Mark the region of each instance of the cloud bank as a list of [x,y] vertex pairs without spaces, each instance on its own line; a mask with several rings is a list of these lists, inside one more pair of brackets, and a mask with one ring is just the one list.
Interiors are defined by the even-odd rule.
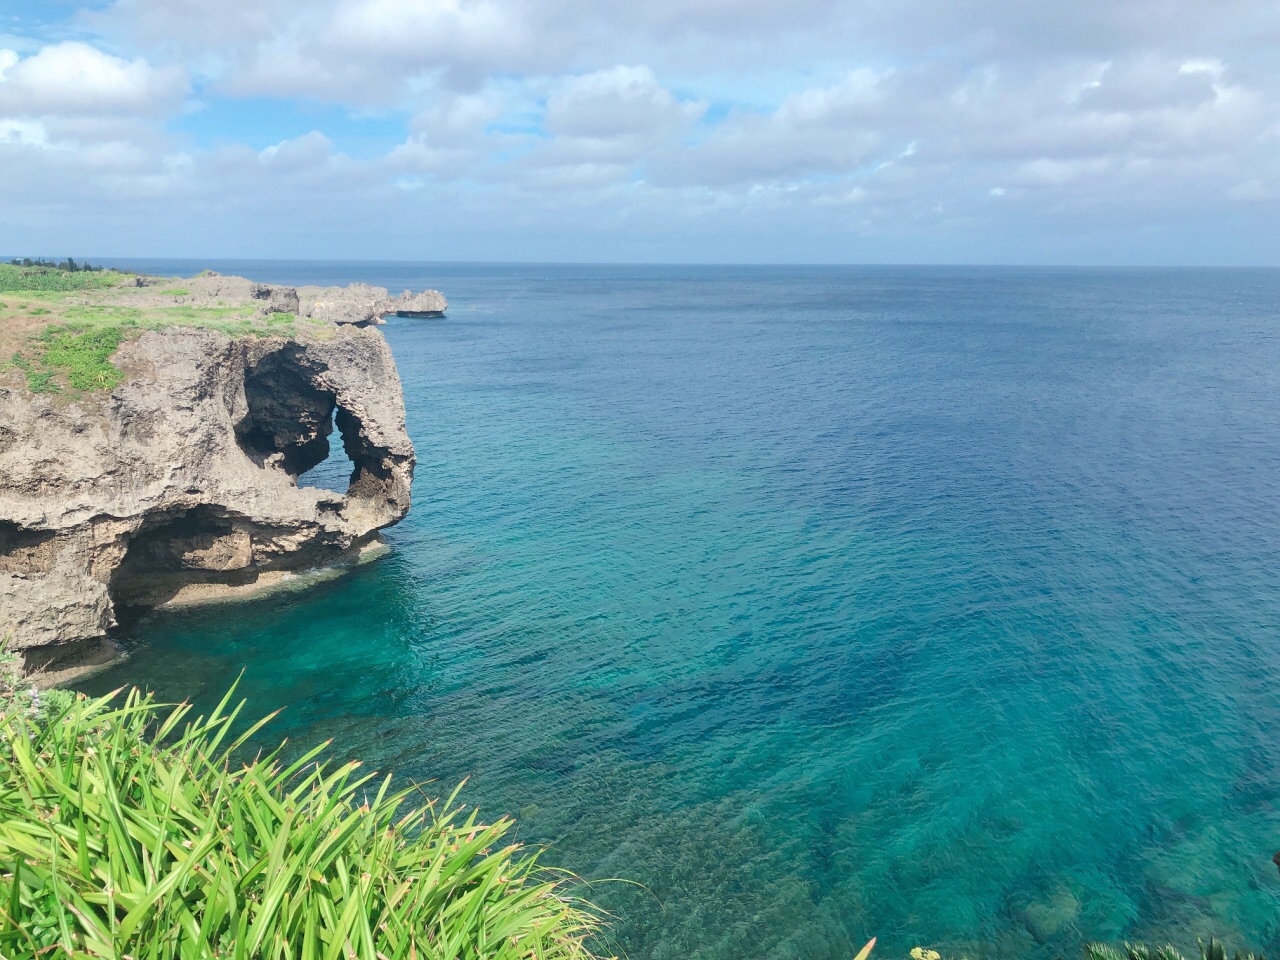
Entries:
[[10,199],[0,217],[0,247],[19,252],[357,257],[851,262],[1280,263],[1280,240],[1271,224],[1280,212],[1280,15],[1275,4],[1178,0],[1086,0],[1068,7],[1003,0],[906,0],[897,4],[835,0],[654,0],[630,5],[534,0],[117,0],[50,23],[14,17],[0,36],[0,168]]

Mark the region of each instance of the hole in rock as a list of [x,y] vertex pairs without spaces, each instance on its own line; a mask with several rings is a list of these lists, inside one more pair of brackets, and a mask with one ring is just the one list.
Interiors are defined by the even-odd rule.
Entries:
[[0,520],[0,571],[18,573],[47,572],[52,561],[54,532],[50,531],[40,531],[28,530],[9,520]]
[[[359,422],[339,407],[334,394],[316,384],[316,372],[297,346],[292,345],[264,356],[245,375],[246,414],[236,427],[237,441],[247,456],[261,468],[284,470],[301,485],[346,494],[362,473],[358,466],[362,453]],[[333,450],[335,428],[341,436],[340,451]]]
[[246,415],[236,427],[237,441],[248,457],[260,466],[281,468],[295,478],[313,468],[329,455],[329,435],[332,430],[336,402],[333,394],[316,386],[312,381],[313,371],[303,362],[298,347],[291,346],[265,356],[247,373],[245,381]]
[[245,524],[217,507],[198,506],[178,513],[166,513],[153,516],[129,539],[124,558],[111,577],[109,592],[118,611],[155,606],[168,600],[184,585],[195,582],[235,584],[251,581],[254,576],[251,532]]
[[358,472],[357,466],[351,458],[344,437],[343,442],[335,443],[330,438],[334,431],[334,421],[340,408],[335,408],[324,431],[326,436],[327,456],[308,470],[298,475],[297,480],[299,486],[313,487],[342,494],[347,493]]

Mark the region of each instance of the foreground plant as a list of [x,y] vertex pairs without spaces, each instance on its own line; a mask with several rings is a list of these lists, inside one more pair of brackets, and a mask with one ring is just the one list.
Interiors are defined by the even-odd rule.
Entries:
[[600,928],[598,916],[518,846],[507,842],[511,820],[484,825],[450,798],[444,804],[428,801],[405,812],[414,790],[391,791],[390,782],[358,774],[358,765],[320,763],[325,745],[287,764],[279,750],[240,762],[246,744],[270,717],[235,738],[230,734],[240,708],[229,709],[229,695],[208,718],[190,719],[191,707],[163,708],[134,690],[117,706],[111,698],[74,701],[61,715],[38,718],[21,709],[0,713],[0,957],[50,957],[148,960],[227,957],[248,960],[397,960],[401,958],[591,958],[586,940]]
[[[1104,944],[1087,944],[1084,949],[1086,960],[1186,960],[1173,945],[1151,948],[1144,944],[1126,944],[1120,949]],[[1206,944],[1203,940],[1199,941],[1200,960],[1227,960],[1228,955],[1225,946],[1212,937]],[[1264,954],[1235,950],[1234,960],[1265,960]]]
[[16,711],[25,711],[31,719],[39,720],[51,711],[60,713],[70,705],[72,697],[69,692],[61,690],[40,691],[25,675],[22,657],[13,651],[11,644],[12,638],[7,634],[0,637],[0,714]]
[[[1154,947],[1141,943],[1126,943],[1119,947],[1101,943],[1088,943],[1083,946],[1084,960],[1187,960],[1173,945]],[[1228,955],[1224,946],[1213,937],[1207,943],[1199,940],[1200,960],[1228,960]],[[916,946],[908,952],[911,960],[942,960],[941,954],[935,950]],[[1266,960],[1262,953],[1244,952],[1236,950],[1233,960]],[[857,956],[854,960],[865,960],[876,942],[874,938]]]

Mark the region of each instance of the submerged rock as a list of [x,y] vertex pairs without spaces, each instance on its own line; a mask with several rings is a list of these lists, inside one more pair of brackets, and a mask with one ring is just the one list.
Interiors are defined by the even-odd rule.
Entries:
[[[120,346],[114,361],[128,376],[115,390],[71,399],[28,391],[17,382],[0,385],[0,626],[33,665],[55,659],[76,644],[100,642],[115,626],[120,608],[155,606],[194,590],[206,599],[264,585],[288,574],[350,558],[376,541],[378,530],[399,521],[409,509],[415,455],[406,431],[400,382],[390,350],[380,333],[336,321],[300,336],[236,337],[210,329],[175,327],[145,334]],[[334,424],[354,470],[345,495],[298,485],[297,477],[327,457]],[[288,303],[288,295],[271,289],[250,295],[271,305]]]
[[1060,888],[1045,899],[1031,903],[1024,909],[1024,918],[1028,929],[1037,940],[1044,942],[1057,936],[1069,925],[1074,923],[1080,911],[1080,902],[1071,891],[1065,888]]

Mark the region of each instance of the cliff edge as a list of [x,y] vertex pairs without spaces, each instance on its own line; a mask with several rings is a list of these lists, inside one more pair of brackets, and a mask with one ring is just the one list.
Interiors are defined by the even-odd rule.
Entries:
[[[109,357],[120,381],[109,390],[40,391],[15,375],[0,379],[0,628],[33,667],[89,651],[109,635],[122,608],[155,606],[177,599],[211,599],[251,591],[297,572],[347,560],[377,541],[377,531],[398,521],[408,512],[415,457],[406,429],[401,383],[387,341],[364,321],[295,318],[279,313],[299,303],[294,290],[256,286],[250,297],[268,305],[266,327],[216,329],[191,322],[130,333]],[[345,495],[298,484],[298,477],[327,458],[333,441],[341,443],[354,468]]]

